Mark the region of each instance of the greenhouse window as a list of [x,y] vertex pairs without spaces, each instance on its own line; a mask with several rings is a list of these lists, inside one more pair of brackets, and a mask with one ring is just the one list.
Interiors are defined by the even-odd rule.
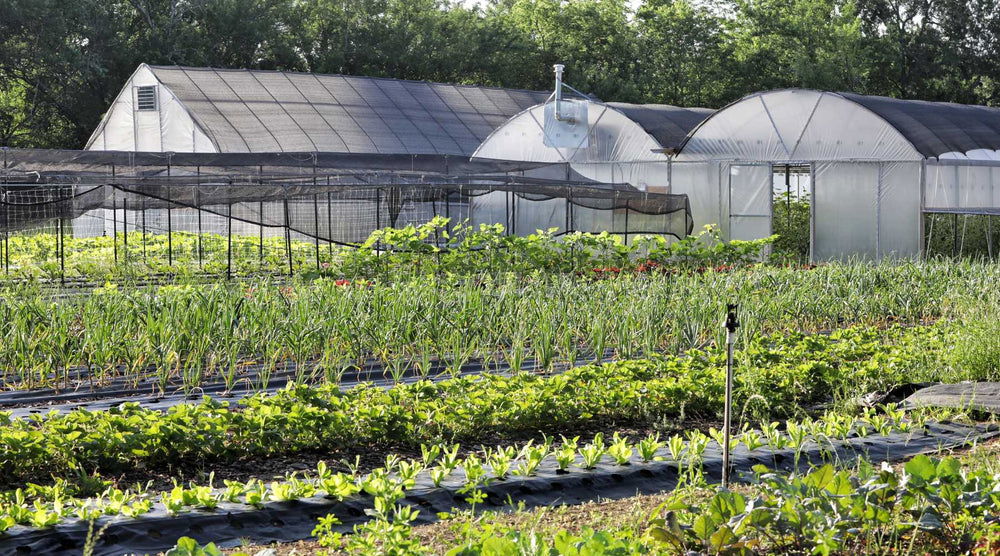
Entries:
[[157,110],[157,104],[156,85],[152,86],[141,86],[137,87],[137,101],[136,106],[138,111],[153,111]]

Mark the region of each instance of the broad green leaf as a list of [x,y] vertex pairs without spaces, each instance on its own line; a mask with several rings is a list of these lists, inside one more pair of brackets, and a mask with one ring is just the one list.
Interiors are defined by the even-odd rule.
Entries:
[[804,478],[804,483],[815,488],[825,488],[833,479],[836,473],[832,464],[827,464],[810,473]]
[[696,535],[700,540],[707,541],[712,534],[716,529],[717,522],[709,516],[705,514],[700,514],[695,520],[692,527]]
[[950,478],[959,476],[961,471],[961,465],[958,459],[953,457],[946,457],[938,463],[936,471],[937,478]]
[[926,507],[923,511],[917,523],[917,527],[922,530],[929,531],[934,531],[942,529],[944,525],[941,518],[936,511],[931,507]]
[[919,454],[909,461],[904,466],[904,470],[910,475],[918,477],[926,481],[930,481],[935,477],[936,471],[936,466],[932,460],[925,454]]
[[854,488],[846,472],[841,472],[836,474],[834,478],[826,485],[826,490],[835,495],[844,496],[851,494],[854,490]]
[[719,552],[738,541],[738,538],[728,526],[724,525],[716,530],[709,538],[709,542],[712,548]]

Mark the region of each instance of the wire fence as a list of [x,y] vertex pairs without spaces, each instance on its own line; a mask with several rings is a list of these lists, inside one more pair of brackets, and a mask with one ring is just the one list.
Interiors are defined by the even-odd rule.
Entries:
[[[244,275],[321,271],[334,263],[340,250],[359,246],[377,229],[423,224],[436,216],[470,224],[502,224],[507,234],[528,234],[540,229],[619,233],[626,241],[638,234],[687,234],[691,227],[685,197],[565,184],[515,183],[364,185],[279,185],[263,183],[218,185],[175,181],[171,183],[53,184],[8,184],[0,186],[0,257],[6,277],[54,279],[63,283],[86,282],[112,275]],[[438,235],[426,240],[444,246],[446,239]]]

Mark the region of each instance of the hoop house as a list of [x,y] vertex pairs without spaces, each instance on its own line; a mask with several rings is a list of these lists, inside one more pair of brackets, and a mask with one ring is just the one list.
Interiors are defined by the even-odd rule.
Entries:
[[[670,162],[657,151],[680,143],[685,135],[712,113],[711,109],[683,108],[665,105],[640,105],[584,100],[587,104],[586,138],[580,137],[579,147],[547,147],[545,121],[546,102],[533,106],[515,116],[492,133],[473,154],[473,158],[512,160],[545,163],[562,163],[583,177],[606,183],[628,183],[640,191],[670,193]],[[675,214],[670,222],[663,222],[662,216],[652,218],[630,207],[623,207],[612,213],[596,213],[585,208],[571,209],[562,200],[553,202],[546,212],[524,213],[522,225],[540,228],[555,227],[585,230],[627,230],[631,233],[664,233],[681,236],[691,232],[691,222],[687,214]],[[497,199],[485,196],[480,203],[497,203]]]
[[811,260],[858,258],[874,260],[917,256],[922,252],[923,212],[1000,213],[1000,109],[808,90],[780,90],[750,95],[712,114],[688,135],[671,161],[671,192],[688,194],[696,225],[718,222],[727,238],[749,239],[771,234],[775,171],[792,166],[809,169]]

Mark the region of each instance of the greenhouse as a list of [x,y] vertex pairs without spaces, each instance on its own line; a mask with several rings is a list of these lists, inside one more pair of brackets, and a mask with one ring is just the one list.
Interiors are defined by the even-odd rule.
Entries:
[[670,173],[671,193],[688,195],[696,226],[718,222],[726,237],[746,240],[771,234],[775,184],[792,168],[809,174],[807,196],[811,200],[810,237],[812,261],[857,257],[870,260],[915,257],[925,252],[924,214],[937,213],[992,215],[1000,212],[1000,109],[809,90],[780,90],[750,95],[716,112],[699,125],[672,152]]
[[[164,235],[171,246],[174,233],[254,236],[258,245],[283,239],[289,260],[293,241],[329,245],[357,245],[376,229],[423,223],[438,215],[473,224],[502,224],[507,234],[526,235],[539,230],[610,232],[628,242],[641,233],[681,238],[706,225],[717,225],[724,239],[759,240],[778,231],[801,238],[799,260],[910,258],[925,255],[935,234],[952,233],[954,250],[961,253],[958,215],[979,215],[989,227],[1000,206],[1000,109],[807,90],[781,90],[752,94],[720,110],[605,102],[562,85],[560,67],[554,93],[388,79],[271,71],[151,66],[142,64],[125,85],[82,151],[3,151],[3,215],[5,269],[10,234],[68,235],[75,238]],[[800,230],[781,229],[774,213],[787,201],[790,226],[793,199],[804,209]],[[993,255],[993,228],[987,228],[988,252]]]
[[[666,147],[679,144],[685,136],[710,114],[712,110],[697,108],[683,108],[666,105],[638,105],[622,103],[605,103],[589,98],[576,97],[564,101],[569,109],[577,111],[580,121],[566,125],[564,129],[553,129],[553,102],[549,101],[531,107],[512,118],[488,137],[473,154],[473,159],[517,160],[550,164],[564,164],[581,175],[601,182],[629,184],[640,191],[670,193],[669,181],[670,163],[660,152]],[[580,212],[578,220],[587,219],[586,227],[612,230],[635,229],[643,230],[656,229],[653,218],[629,211],[605,212]],[[548,212],[533,211],[529,227],[543,228],[558,225],[565,201],[552,201]],[[686,215],[677,214],[671,230],[685,226]],[[485,197],[477,203],[485,203],[497,197]],[[634,227],[641,220],[643,225]]]

